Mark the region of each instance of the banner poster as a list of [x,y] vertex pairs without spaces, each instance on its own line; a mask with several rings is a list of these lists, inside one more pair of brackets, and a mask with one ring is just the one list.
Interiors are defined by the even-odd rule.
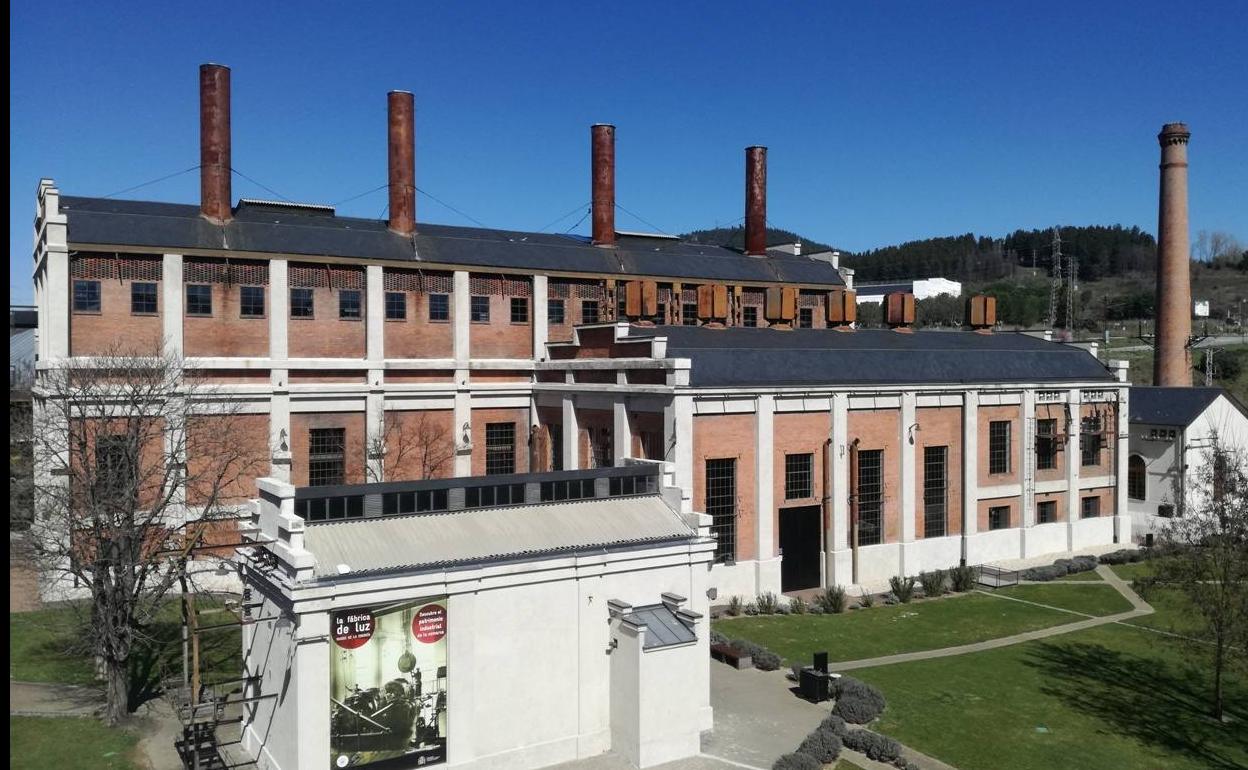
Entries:
[[378,768],[418,768],[446,761],[447,713],[447,619],[446,598],[341,610],[332,612],[330,765],[335,768],[370,766]]

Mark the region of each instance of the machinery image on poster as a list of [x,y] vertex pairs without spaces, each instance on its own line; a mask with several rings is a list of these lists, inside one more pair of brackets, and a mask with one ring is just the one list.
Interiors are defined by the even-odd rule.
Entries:
[[446,761],[447,711],[447,605],[445,598],[333,611],[331,619],[331,712],[330,735],[331,767],[419,768]]

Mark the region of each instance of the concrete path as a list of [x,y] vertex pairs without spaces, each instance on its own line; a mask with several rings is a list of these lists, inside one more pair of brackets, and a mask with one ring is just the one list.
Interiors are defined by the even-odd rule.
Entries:
[[22,716],[87,717],[96,716],[104,707],[104,695],[99,689],[72,685],[24,682],[10,680],[10,714]]
[[[1071,633],[1099,626],[1118,622],[1153,613],[1153,608],[1145,602],[1120,578],[1104,565],[1099,565],[1095,571],[1132,604],[1133,609],[1123,613],[1100,617],[1091,617],[1071,623],[975,643],[924,651],[829,663],[829,668],[836,671],[852,670],[877,666],[961,655],[995,649]],[[1078,615],[1083,614],[1059,608],[1050,608]]]

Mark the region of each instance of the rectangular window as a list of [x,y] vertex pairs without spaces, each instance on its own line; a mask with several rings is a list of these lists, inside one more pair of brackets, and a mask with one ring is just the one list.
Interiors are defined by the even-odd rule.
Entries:
[[474,508],[516,505],[524,504],[524,484],[502,484],[494,485],[469,487],[465,488],[465,507]]
[[362,318],[362,311],[361,292],[357,290],[339,290],[339,318],[346,320],[358,320]]
[[946,535],[947,519],[947,446],[936,446],[924,448],[924,537],[942,537]]
[[551,462],[550,467],[552,471],[559,471],[563,470],[563,433],[561,424],[549,424],[548,429],[550,440]]
[[448,321],[450,316],[449,307],[449,295],[443,294],[430,294],[428,297],[428,317],[430,321]]
[[488,296],[472,296],[470,300],[470,321],[476,323],[489,323],[490,319],[490,300]]
[[136,456],[132,440],[125,435],[105,436],[96,437],[95,453],[97,496],[111,500],[130,500],[136,495],[138,486]]
[[859,546],[876,545],[882,543],[883,503],[882,468],[883,450],[863,450],[858,453],[859,460],[857,477],[859,520]]
[[1086,466],[1095,466],[1100,464],[1103,439],[1102,430],[1102,420],[1100,416],[1082,418],[1080,443],[1081,455],[1081,465]]
[[1010,472],[1011,437],[1011,423],[1007,421],[991,421],[989,427],[989,474],[1004,474]]
[[1037,524],[1057,523],[1057,501],[1041,501],[1037,503],[1036,520]]
[[510,474],[515,473],[515,423],[491,423],[486,425],[486,474]]
[[157,283],[131,283],[131,294],[132,314],[154,314],[158,313],[157,296]]
[[813,328],[813,308],[805,307],[799,309],[799,313],[798,324],[799,328],[803,328],[808,329]]
[[405,320],[407,316],[406,301],[408,296],[403,292],[385,292],[385,316],[387,320]]
[[581,323],[586,324],[594,324],[599,323],[599,302],[595,300],[583,300],[581,303]]
[[591,457],[591,468],[613,467],[613,446],[611,429],[604,427],[592,427],[588,429]]
[[295,318],[314,318],[314,293],[312,289],[308,288],[290,288],[290,317]]
[[96,281],[74,280],[73,285],[73,303],[74,311],[95,313],[101,311],[101,300],[100,283]]
[[743,307],[743,326],[748,327],[758,327],[758,308],[754,306]]
[[809,498],[813,496],[812,472],[813,466],[813,454],[785,454],[785,500]]
[[617,300],[617,309],[616,320],[624,320],[628,317],[627,308],[627,295],[622,291],[618,293]]
[[330,486],[343,484],[345,477],[345,428],[331,428],[329,429],[309,429],[309,459],[308,482],[310,486]]
[[734,560],[735,556],[735,543],[737,518],[736,469],[736,459],[707,459],[705,465],[705,511],[712,519],[711,531],[716,538],[716,561]]
[[1100,496],[1091,496],[1081,498],[1081,517],[1084,518],[1100,517]]
[[657,304],[655,315],[651,319],[655,325],[665,325],[667,322],[667,303],[661,302]]
[[1008,528],[1010,525],[1010,510],[1009,506],[995,506],[989,508],[988,523],[989,530],[996,530]]
[[186,314],[193,316],[212,316],[212,289],[210,285],[186,285]]
[[258,286],[241,286],[240,291],[240,316],[247,318],[259,318],[265,316],[265,288]]
[[514,324],[528,324],[529,316],[528,299],[520,297],[512,297],[510,300],[510,321]]
[[1036,446],[1036,469],[1041,470],[1052,470],[1057,467],[1056,460],[1057,450],[1056,427],[1057,423],[1056,419],[1041,419],[1037,421]]
[[696,326],[698,321],[698,305],[695,303],[684,303],[682,306],[682,324],[688,326]]
[[562,325],[566,323],[565,318],[565,304],[563,299],[549,299],[547,309],[548,319],[548,323],[554,325]]

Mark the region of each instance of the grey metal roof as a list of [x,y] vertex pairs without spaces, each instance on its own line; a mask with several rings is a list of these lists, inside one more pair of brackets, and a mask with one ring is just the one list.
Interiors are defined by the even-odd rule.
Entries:
[[1071,381],[1117,381],[1113,373],[1092,355],[1080,349],[1021,334],[984,334],[968,331],[916,331],[905,333],[883,329],[866,329],[847,332],[830,329],[710,328],[702,326],[633,327],[632,336],[666,336],[668,357],[691,359],[690,384],[695,387],[989,383]]
[[913,292],[914,280],[909,281],[880,284],[855,284],[856,293],[860,296],[865,295],[886,295],[890,293],[901,292]]
[[695,642],[697,637],[689,623],[684,621],[665,605],[660,603],[633,608],[623,619],[646,628],[646,632],[643,649],[652,649]]
[[1173,387],[1135,386],[1130,389],[1129,400],[1129,422],[1137,423],[1188,427],[1217,397],[1226,394],[1221,388],[1203,387]]
[[233,221],[217,226],[200,216],[198,206],[69,196],[61,197],[61,210],[67,214],[70,243],[108,246],[214,250],[309,256],[392,260],[478,267],[502,271],[539,271],[685,278],[752,283],[776,282],[843,286],[839,273],[827,262],[800,256],[772,255],[765,258],[750,257],[726,248],[660,237],[620,235],[614,248],[595,247],[584,237],[418,223],[416,236],[408,238],[389,231],[384,221],[327,215],[321,210],[251,203],[236,207]]
[[357,519],[307,526],[304,546],[315,555],[317,577],[339,575],[338,565],[348,565],[350,574],[449,566],[532,557],[602,548],[686,540],[696,537],[696,531],[657,495],[478,509],[435,514]]

